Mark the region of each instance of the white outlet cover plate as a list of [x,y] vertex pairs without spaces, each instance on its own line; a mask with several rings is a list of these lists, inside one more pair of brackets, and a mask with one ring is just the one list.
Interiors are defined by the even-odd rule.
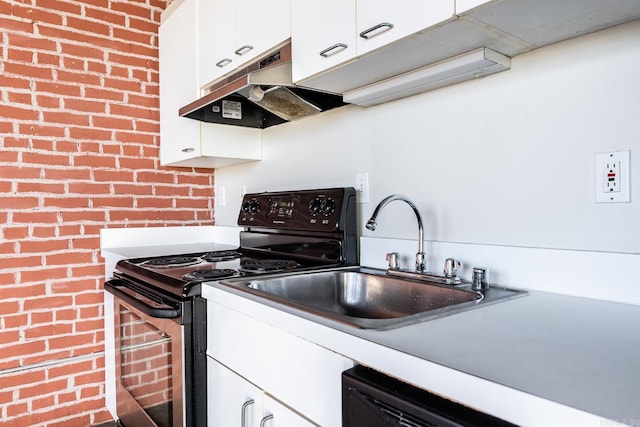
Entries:
[[[622,151],[600,153],[596,154],[595,159],[595,193],[596,203],[623,203],[630,202],[630,150]],[[605,191],[605,164],[608,162],[614,162],[616,161],[620,162],[619,179],[619,185],[620,191],[616,192],[609,192]]]

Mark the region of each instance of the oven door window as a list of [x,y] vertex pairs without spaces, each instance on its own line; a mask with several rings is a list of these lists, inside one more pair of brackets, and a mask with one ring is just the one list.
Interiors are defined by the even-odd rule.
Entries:
[[116,349],[118,385],[118,415],[125,426],[178,427],[182,425],[182,388],[181,379],[182,371],[181,338],[181,328],[179,324],[169,319],[158,319],[145,315],[121,302],[117,309],[118,325],[116,335],[117,344]]

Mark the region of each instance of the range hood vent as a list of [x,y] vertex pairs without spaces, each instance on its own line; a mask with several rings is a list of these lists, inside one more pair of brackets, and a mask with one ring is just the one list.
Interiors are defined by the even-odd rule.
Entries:
[[291,45],[287,44],[275,52],[233,73],[214,83],[206,89],[207,95],[179,109],[179,116],[206,122],[257,128],[265,128],[284,123],[344,105],[341,95],[297,86],[292,83],[291,64]]

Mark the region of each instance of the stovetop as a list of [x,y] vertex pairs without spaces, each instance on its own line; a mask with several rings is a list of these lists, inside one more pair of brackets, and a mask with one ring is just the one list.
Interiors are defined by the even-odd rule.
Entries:
[[237,223],[246,227],[240,234],[240,248],[229,250],[182,254],[122,260],[117,263],[116,277],[133,281],[138,286],[173,297],[186,298],[199,295],[202,283],[227,278],[246,277],[269,273],[294,272],[357,264],[355,192],[352,188],[271,193],[246,194]]

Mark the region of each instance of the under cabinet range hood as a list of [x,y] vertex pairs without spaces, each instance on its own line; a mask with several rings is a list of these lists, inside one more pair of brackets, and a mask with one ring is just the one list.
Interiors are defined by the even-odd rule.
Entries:
[[258,128],[265,128],[284,123],[344,105],[342,95],[297,86],[292,83],[291,62],[291,44],[286,44],[281,48],[258,60],[213,83],[205,89],[206,95],[195,101],[179,109],[179,116],[206,122]]

